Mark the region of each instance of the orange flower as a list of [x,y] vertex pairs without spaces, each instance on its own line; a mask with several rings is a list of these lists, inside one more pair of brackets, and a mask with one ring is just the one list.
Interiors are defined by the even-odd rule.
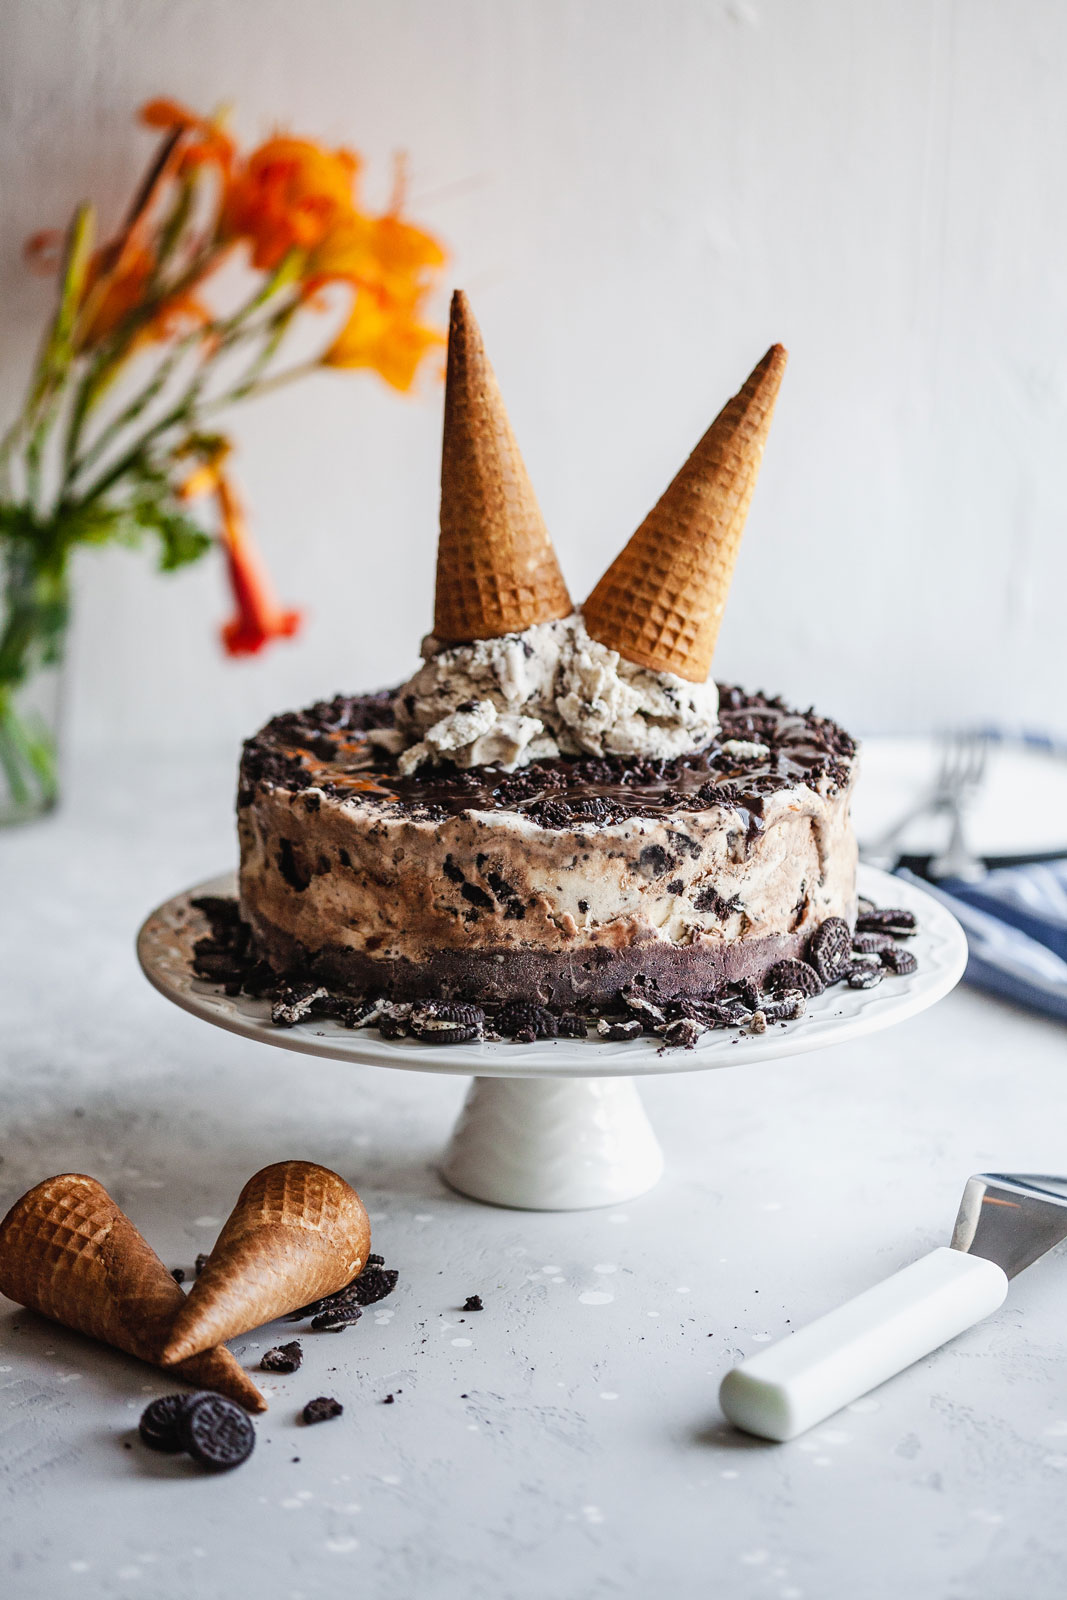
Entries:
[[[155,258],[150,249],[131,243],[125,245],[114,266],[115,247],[107,246],[95,254],[89,268],[83,305],[89,308],[88,319],[78,335],[81,348],[89,348],[107,338],[129,315],[143,306],[156,265]],[[135,344],[167,338],[191,324],[208,322],[210,313],[189,291],[160,299],[151,318],[139,331]]]
[[349,317],[334,342],[321,358],[323,365],[342,369],[371,368],[393,387],[401,391],[410,390],[421,361],[428,349],[445,343],[444,336],[437,330],[422,324],[418,319],[418,297],[413,297],[406,303],[393,301],[368,290],[358,290]]
[[226,170],[231,166],[235,152],[233,141],[224,131],[218,118],[205,118],[177,102],[166,98],[157,98],[145,104],[140,110],[140,119],[144,125],[173,132],[180,131],[191,136],[183,140],[180,167],[185,168],[214,162]]
[[326,151],[309,141],[280,136],[266,142],[251,154],[241,171],[231,180],[225,200],[222,222],[223,236],[247,238],[251,246],[253,266],[271,272],[291,249],[314,250],[338,224],[353,217],[353,183],[360,163],[349,150]]
[[375,219],[354,212],[333,227],[309,256],[306,275],[309,289],[333,281],[349,281],[359,286],[370,287],[401,300],[410,299],[413,290],[421,287],[426,270],[440,266],[446,258],[443,248],[431,235],[401,220],[393,212]]
[[92,346],[107,337],[127,315],[143,303],[145,291],[151,279],[155,264],[154,256],[144,247],[132,245],[123,250],[117,265],[113,269],[110,265],[115,250],[109,246],[95,253],[87,275],[84,303],[91,303],[91,314],[80,334],[81,346]]
[[226,653],[232,656],[256,654],[272,639],[293,636],[301,624],[301,613],[295,610],[283,611],[276,602],[266,570],[249,537],[242,509],[227,478],[219,476],[216,490],[222,525],[221,536],[237,613],[220,631]]

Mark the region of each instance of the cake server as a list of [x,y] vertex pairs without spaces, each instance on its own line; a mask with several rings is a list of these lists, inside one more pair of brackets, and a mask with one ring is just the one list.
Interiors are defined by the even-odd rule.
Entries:
[[732,1369],[721,1382],[720,1403],[727,1418],[744,1431],[779,1442],[792,1439],[995,1311],[1005,1299],[1010,1280],[1067,1237],[1067,1178],[1029,1175],[978,1174],[967,1181],[949,1248],[941,1246],[880,1284]]

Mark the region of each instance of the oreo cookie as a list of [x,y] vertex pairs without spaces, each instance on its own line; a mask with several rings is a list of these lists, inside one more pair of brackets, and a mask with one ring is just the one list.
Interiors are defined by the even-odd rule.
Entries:
[[833,984],[847,975],[852,961],[852,933],[847,924],[842,918],[832,917],[826,919],[810,938],[808,949],[808,959],[825,985]]
[[805,961],[797,959],[783,959],[770,968],[764,979],[765,987],[777,994],[798,991],[809,997],[815,997],[823,992],[825,985],[815,967]]
[[181,1445],[199,1465],[212,1472],[228,1471],[242,1464],[251,1454],[255,1445],[255,1431],[249,1416],[241,1407],[219,1395],[207,1393],[195,1396],[183,1409],[179,1425]]
[[915,914],[908,910],[897,908],[878,908],[860,913],[857,919],[856,929],[858,933],[877,932],[886,932],[905,937],[912,935],[917,931],[918,924]]
[[176,1454],[184,1449],[180,1432],[181,1419],[185,1409],[192,1400],[199,1397],[182,1394],[171,1394],[154,1399],[145,1409],[141,1416],[138,1427],[139,1436],[146,1446],[161,1453]]
[[432,1001],[412,1006],[409,1021],[411,1032],[421,1041],[431,1044],[443,1045],[463,1043],[480,1038],[484,1030],[485,1012],[478,1006],[459,1002]]
[[311,1326],[316,1331],[343,1332],[362,1317],[362,1307],[353,1301],[325,1308],[312,1318]]

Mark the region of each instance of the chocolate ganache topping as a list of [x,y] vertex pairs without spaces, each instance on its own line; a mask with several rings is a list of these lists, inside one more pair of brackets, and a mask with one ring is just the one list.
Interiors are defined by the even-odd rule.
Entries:
[[258,787],[317,791],[341,800],[349,796],[430,821],[473,811],[509,811],[524,814],[544,829],[566,829],[580,822],[607,825],[627,819],[727,804],[746,814],[749,832],[759,832],[765,796],[801,783],[832,795],[849,782],[849,764],[857,749],[854,740],[830,719],[791,709],[778,699],[720,684],[720,731],[703,750],[666,760],[613,756],[535,761],[513,773],[492,765],[460,770],[447,764],[400,776],[394,758],[366,742],[367,730],[390,725],[393,692],[338,698],[274,718],[245,745],[237,805],[249,805]]

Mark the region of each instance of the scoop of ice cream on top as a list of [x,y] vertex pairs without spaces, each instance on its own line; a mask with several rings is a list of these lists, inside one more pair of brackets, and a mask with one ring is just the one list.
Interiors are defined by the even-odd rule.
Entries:
[[496,762],[510,770],[534,760],[564,756],[619,754],[668,758],[705,747],[718,729],[718,696],[715,682],[696,684],[630,663],[589,635],[580,615],[574,614],[498,638],[448,646],[431,634],[423,643],[424,666],[400,689],[394,701],[395,729],[372,732],[371,741],[397,751],[399,771],[407,774],[423,764],[448,760],[463,768]]
[[466,297],[453,297],[449,339],[434,632],[423,642],[424,665],[399,691],[394,702],[395,727],[371,732],[370,741],[395,753],[402,774],[445,760],[464,768],[493,763],[512,769],[537,759],[584,755],[678,756],[705,747],[718,729],[718,694],[710,675],[712,653],[784,365],[785,351],[775,345],[718,417],[578,614],[573,607]]

